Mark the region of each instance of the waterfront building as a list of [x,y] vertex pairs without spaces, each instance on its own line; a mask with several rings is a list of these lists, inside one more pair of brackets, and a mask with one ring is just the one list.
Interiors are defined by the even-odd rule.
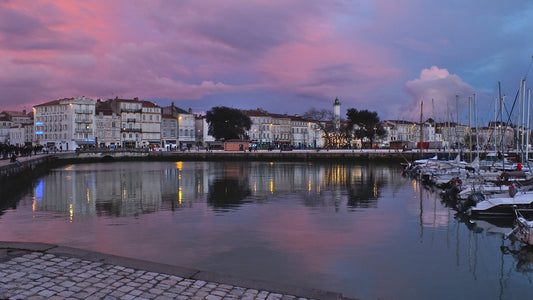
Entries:
[[325,145],[324,131],[322,129],[317,123],[313,122],[308,122],[307,127],[308,125],[308,142],[311,148],[323,148]]
[[22,110],[24,111],[2,111],[0,114],[0,118],[7,117],[7,119],[11,121],[14,125],[24,124],[28,124],[33,123],[33,113],[31,112],[27,113],[26,110]]
[[121,122],[120,115],[114,112],[113,112],[110,101],[102,102],[99,98],[96,103],[95,114],[96,114],[95,119],[96,124],[95,129],[95,144],[100,147],[106,147],[113,148],[117,147],[121,145]]
[[33,140],[33,128],[31,130],[28,128],[33,127],[33,112],[27,113],[24,109],[22,112],[16,111],[2,111],[0,114],[0,143],[8,143],[14,145],[25,145],[28,141],[30,144]]
[[[167,119],[169,123],[165,125],[167,130],[175,129],[175,138],[169,137],[170,144],[175,144],[180,149],[188,148],[196,144],[196,119],[190,108],[188,112],[176,106],[172,102],[171,106],[163,107],[162,112],[167,118],[171,118],[175,119],[175,127],[170,129],[171,124],[172,124],[170,119]],[[167,136],[169,136],[171,132],[167,132]]]
[[13,122],[6,116],[0,116],[0,143],[9,143],[9,132],[10,130],[13,126]]
[[117,97],[114,99],[109,99],[110,104],[112,111],[120,116],[120,143],[121,147],[130,148],[134,148],[141,147],[142,130],[141,125],[142,115],[142,102],[140,102],[138,98],[130,99],[120,99]]
[[178,118],[168,114],[164,114],[164,107],[163,109],[161,125],[161,137],[162,143],[161,147],[167,148],[167,150],[176,150],[178,143]]
[[142,109],[141,113],[142,117],[141,126],[141,147],[157,147],[161,146],[161,107],[151,102],[147,101],[142,101]]
[[197,115],[195,118],[196,141],[198,146],[208,147],[214,144],[216,140],[213,136],[209,134],[209,124],[207,123],[206,116],[201,115]]
[[308,121],[298,116],[290,116],[291,122],[291,147],[298,149],[304,149],[310,147],[309,132],[310,128],[309,129]]
[[272,137],[273,119],[272,115],[260,108],[255,110],[245,110],[242,112],[251,119],[252,123],[250,130],[246,133],[251,141],[253,143],[257,144],[258,148],[262,149],[270,147],[273,143]]
[[273,143],[277,148],[287,148],[291,143],[291,119],[288,115],[272,114],[273,118],[272,119],[272,128],[271,128]]
[[298,116],[293,116],[270,113],[262,109],[244,110],[243,113],[251,118],[252,124],[250,130],[247,131],[250,141],[261,149],[270,148],[285,148],[290,146],[296,148],[309,148],[324,147],[324,140],[323,131],[318,124],[302,118]]
[[116,98],[107,100],[110,104],[112,112],[120,116],[120,146],[128,148],[134,148],[154,146],[159,146],[161,143],[161,108],[157,105],[148,101],[141,101],[136,97],[132,99],[121,99],[117,97]]
[[89,98],[83,97],[67,98],[52,101],[41,104],[34,107],[34,123],[35,143],[39,145],[44,145],[53,149],[67,150],[71,150],[82,147],[94,146],[95,142],[94,130],[95,101]]

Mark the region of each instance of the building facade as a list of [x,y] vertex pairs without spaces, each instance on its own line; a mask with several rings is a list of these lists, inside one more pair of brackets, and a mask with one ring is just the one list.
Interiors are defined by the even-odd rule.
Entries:
[[95,145],[95,138],[94,134],[95,124],[95,101],[89,98],[83,97],[68,98],[51,101],[34,107],[34,125],[35,143],[39,145],[44,145],[52,149],[65,150],[72,150],[81,147],[89,147]]

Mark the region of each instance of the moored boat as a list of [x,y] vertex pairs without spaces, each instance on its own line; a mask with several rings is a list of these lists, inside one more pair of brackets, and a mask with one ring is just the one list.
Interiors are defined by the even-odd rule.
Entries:
[[525,243],[529,245],[533,245],[533,209],[515,209],[516,219],[516,226],[511,232],[506,235],[506,237],[513,236]]
[[524,209],[533,208],[533,192],[518,192],[514,184],[509,187],[509,196],[488,197],[472,206],[468,208],[464,207],[469,215],[474,218],[490,217],[497,218],[507,218],[515,215],[515,209]]

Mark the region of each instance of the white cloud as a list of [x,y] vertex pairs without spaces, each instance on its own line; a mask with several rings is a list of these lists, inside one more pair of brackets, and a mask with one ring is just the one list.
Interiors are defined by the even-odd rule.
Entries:
[[446,114],[447,110],[453,117],[452,122],[455,118],[456,114],[456,95],[460,100],[472,97],[475,92],[474,88],[462,80],[458,75],[452,74],[446,69],[441,69],[436,66],[432,66],[431,68],[422,70],[419,78],[407,82],[405,86],[406,91],[412,96],[412,100],[405,105],[403,118],[411,120],[419,120],[420,116],[420,102],[424,101],[423,119],[432,118],[439,122],[443,122],[448,120]]

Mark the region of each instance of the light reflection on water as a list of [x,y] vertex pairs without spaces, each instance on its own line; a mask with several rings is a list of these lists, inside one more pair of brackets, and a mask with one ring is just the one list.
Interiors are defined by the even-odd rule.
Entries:
[[485,222],[461,222],[441,201],[434,191],[420,186],[418,182],[402,177],[399,167],[378,165],[239,162],[145,162],[73,165],[56,169],[38,180],[30,191],[18,201],[17,206],[0,212],[0,229],[0,240],[48,242],[172,264],[186,266],[239,276],[280,282],[341,292],[346,296],[368,299],[511,299],[532,297],[532,252],[517,245],[501,252],[502,234],[511,229]]

